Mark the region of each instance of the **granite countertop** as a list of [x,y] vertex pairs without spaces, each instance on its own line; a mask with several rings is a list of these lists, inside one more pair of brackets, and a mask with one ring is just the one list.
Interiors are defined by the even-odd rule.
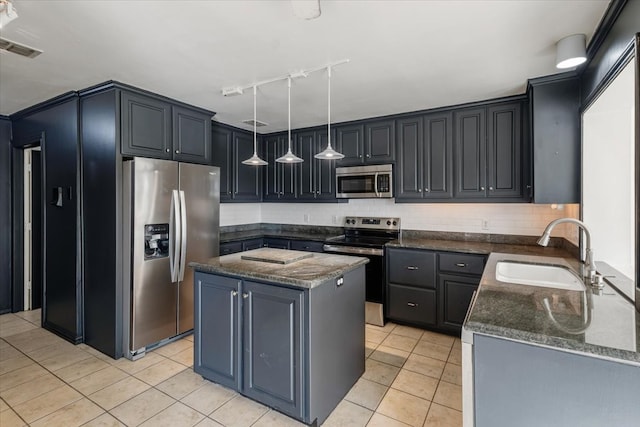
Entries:
[[[492,253],[488,260],[478,289],[463,328],[463,340],[468,339],[468,332],[490,335],[623,362],[640,366],[640,319],[633,304],[607,284],[602,291],[593,290],[589,285],[585,291],[564,290],[508,283],[496,280],[496,265],[499,260],[510,260],[521,262],[562,265],[570,268],[575,272],[580,272],[582,264],[573,259],[505,253]],[[554,320],[546,312],[542,302],[547,297]]]
[[281,238],[293,240],[303,240],[324,242],[326,239],[339,236],[336,232],[314,232],[302,231],[280,230],[270,230],[255,229],[249,230],[220,233],[220,243],[224,243],[255,238],[262,238],[266,237]]
[[193,262],[188,265],[201,272],[227,275],[244,279],[255,279],[289,285],[300,288],[309,289],[319,285],[327,280],[337,278],[350,271],[369,262],[368,258],[320,253],[314,253],[309,257],[285,265],[276,263],[241,259],[245,256],[258,255],[262,257],[271,253],[275,258],[287,255],[301,254],[308,256],[308,252],[268,248],[262,248],[251,251],[247,251],[220,257],[215,257],[203,262]]
[[459,252],[473,254],[482,254],[486,255],[497,252],[509,253],[527,255],[538,255],[558,257],[572,257],[566,249],[551,247],[543,247],[538,245],[488,242],[461,240],[446,240],[423,237],[404,237],[387,243],[387,247],[409,248],[416,249]]

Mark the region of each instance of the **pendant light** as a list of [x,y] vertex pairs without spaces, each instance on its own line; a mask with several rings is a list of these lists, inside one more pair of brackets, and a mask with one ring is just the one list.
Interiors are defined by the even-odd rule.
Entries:
[[261,166],[269,164],[259,157],[257,153],[257,129],[256,131],[257,123],[256,103],[257,93],[257,87],[255,84],[253,87],[253,100],[254,98],[253,107],[254,107],[253,112],[253,118],[254,148],[254,152],[252,157],[241,162],[246,165],[257,166]]
[[292,153],[291,146],[291,76],[287,77],[288,87],[288,149],[287,153],[280,157],[276,159],[276,162],[283,163],[300,163],[304,161],[303,159],[298,157]]
[[334,150],[331,145],[331,80],[331,66],[327,66],[328,78],[328,110],[327,137],[328,143],[327,148],[323,151],[313,156],[318,159],[325,160],[333,160],[340,159],[344,158],[344,155]]

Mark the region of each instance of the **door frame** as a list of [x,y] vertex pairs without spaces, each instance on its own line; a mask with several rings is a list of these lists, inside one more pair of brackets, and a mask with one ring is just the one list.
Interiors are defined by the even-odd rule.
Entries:
[[[24,149],[23,158],[23,239],[24,243],[23,248],[23,310],[27,311],[32,309],[33,305],[32,287],[33,267],[32,258],[33,260],[33,240],[32,227],[34,215],[38,215],[42,216],[42,212],[33,212],[32,202],[33,186],[32,174],[33,166],[33,161],[32,152],[37,151],[41,152],[41,146],[36,146]],[[34,248],[40,251],[43,248]]]

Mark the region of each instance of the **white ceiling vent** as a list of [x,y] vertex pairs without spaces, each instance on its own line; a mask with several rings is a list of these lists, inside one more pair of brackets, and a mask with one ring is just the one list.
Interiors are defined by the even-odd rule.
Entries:
[[0,50],[2,50],[13,53],[30,58],[34,58],[44,52],[41,51],[41,50],[30,47],[7,39],[0,37]]
[[[255,127],[261,127],[266,126],[269,124],[258,120],[256,120],[255,123]],[[252,119],[246,119],[248,120],[243,120],[242,123],[252,126],[254,126],[254,120]]]

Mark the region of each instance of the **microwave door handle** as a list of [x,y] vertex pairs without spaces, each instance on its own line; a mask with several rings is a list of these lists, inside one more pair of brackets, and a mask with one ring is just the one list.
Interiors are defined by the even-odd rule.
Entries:
[[374,175],[374,191],[376,195],[376,197],[379,197],[378,186],[378,175],[377,171]]

